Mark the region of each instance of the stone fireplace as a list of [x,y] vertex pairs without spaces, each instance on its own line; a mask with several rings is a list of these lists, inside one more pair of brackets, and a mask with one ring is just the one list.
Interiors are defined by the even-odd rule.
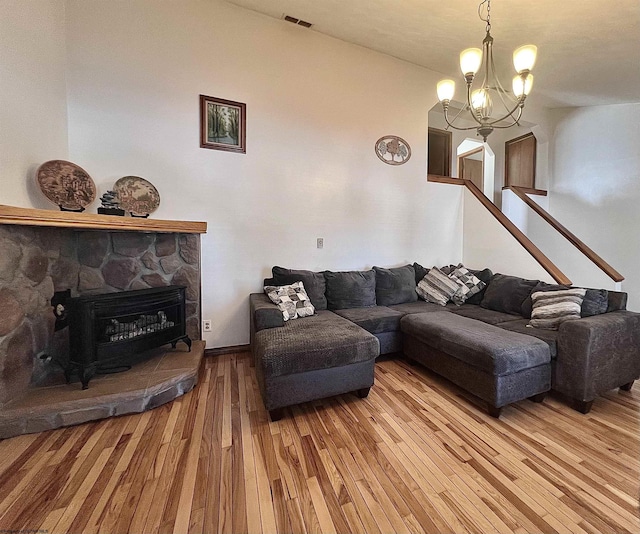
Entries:
[[52,311],[51,300],[56,291],[70,290],[72,296],[175,285],[186,286],[186,316],[187,334],[194,340],[200,340],[200,233],[205,232],[206,224],[139,219],[21,209],[0,206],[0,409],[38,384],[46,383],[52,374],[60,374],[61,370],[53,361],[69,348],[63,332],[54,332],[55,317]]

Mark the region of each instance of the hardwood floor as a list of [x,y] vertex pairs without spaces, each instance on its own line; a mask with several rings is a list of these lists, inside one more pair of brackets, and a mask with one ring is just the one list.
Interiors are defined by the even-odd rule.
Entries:
[[551,396],[541,404],[525,401],[504,409],[498,421],[474,407],[458,388],[420,368],[407,365],[403,360],[387,360],[376,364],[376,383],[367,399],[346,395],[287,409],[281,421],[271,424],[262,404],[247,352],[205,359],[199,384],[191,393],[153,411],[0,441],[0,530],[40,529],[49,533],[84,532],[119,533],[307,532],[408,533],[527,533],[554,532],[579,534],[640,532],[639,508],[640,476],[640,386],[623,393],[613,391],[596,401],[589,415],[579,414]]

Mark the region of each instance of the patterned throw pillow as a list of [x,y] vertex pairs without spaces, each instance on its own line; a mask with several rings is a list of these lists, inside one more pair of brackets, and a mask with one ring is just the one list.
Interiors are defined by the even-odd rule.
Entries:
[[462,291],[462,284],[446,275],[436,267],[434,266],[417,285],[416,290],[419,297],[428,302],[439,304],[444,307],[449,300],[459,291]]
[[314,315],[315,309],[310,300],[305,290],[302,282],[296,282],[292,284],[281,286],[265,286],[264,291],[272,302],[277,305],[283,314],[284,321]]
[[469,298],[478,293],[487,286],[486,284],[463,266],[459,266],[448,276],[452,279],[458,281],[461,285],[460,291],[455,293],[451,300],[456,304],[460,306]]
[[560,324],[568,320],[580,319],[581,315],[581,307],[586,291],[585,289],[577,288],[572,289],[543,292],[535,292],[531,295],[533,303],[532,316],[530,323],[526,326],[553,330],[557,330]]

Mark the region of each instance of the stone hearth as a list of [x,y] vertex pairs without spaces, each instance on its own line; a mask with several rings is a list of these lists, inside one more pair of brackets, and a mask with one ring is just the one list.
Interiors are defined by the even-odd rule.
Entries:
[[5,405],[0,413],[0,439],[27,433],[39,432],[108,417],[140,412],[157,407],[191,390],[196,382],[204,351],[204,341],[195,341],[190,352],[182,342],[174,349],[157,349],[148,354],[141,355],[143,360],[124,373],[96,376],[87,390],[82,390],[78,384],[67,385],[61,377],[45,386],[29,389],[26,395]]

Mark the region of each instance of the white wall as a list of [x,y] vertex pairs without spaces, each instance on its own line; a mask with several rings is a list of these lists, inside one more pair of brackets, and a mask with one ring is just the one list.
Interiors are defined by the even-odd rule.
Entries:
[[629,293],[629,309],[640,310],[640,277],[637,273],[640,262],[640,249],[636,235],[640,225],[640,103],[557,110],[557,124],[551,150],[550,213],[571,230],[627,278],[622,284],[623,290]]
[[53,208],[52,204],[44,197],[35,184],[35,171],[40,164],[52,159],[67,159],[68,153],[67,136],[67,109],[65,75],[64,0],[1,0],[0,5],[0,175],[3,187],[0,192],[0,204],[24,207]]
[[488,267],[495,273],[500,273],[518,276],[529,279],[535,279],[553,283],[553,279],[519,243],[491,214],[475,197],[466,187],[464,193],[463,228],[463,262],[465,266],[475,269],[480,269]]
[[[92,175],[102,193],[124,174],[139,175],[153,182],[161,194],[161,206],[152,217],[208,221],[208,233],[202,237],[203,318],[213,320],[214,332],[206,337],[209,348],[248,343],[248,293],[261,290],[261,282],[274,264],[295,268],[347,270],[417,261],[425,265],[447,263],[461,259],[461,188],[442,188],[426,182],[427,112],[436,103],[435,87],[440,75],[396,59],[221,2],[92,1],[68,0],[67,7],[69,130],[70,157]],[[199,148],[199,93],[247,103],[247,155]],[[401,135],[412,147],[412,158],[405,165],[394,167],[382,163],[373,152],[376,139],[387,134]],[[316,250],[316,237],[324,237],[324,250]]]

